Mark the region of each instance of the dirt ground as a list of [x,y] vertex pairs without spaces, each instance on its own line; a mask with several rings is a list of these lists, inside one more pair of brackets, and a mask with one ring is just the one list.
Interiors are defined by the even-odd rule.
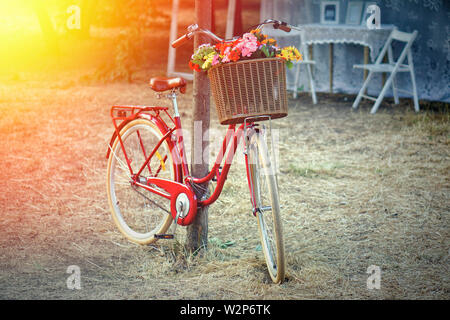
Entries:
[[[62,81],[11,81],[0,84],[0,178],[3,182],[0,193],[0,299],[449,299],[449,278],[450,142],[448,106],[429,107],[415,115],[408,99],[398,106],[385,102],[376,115],[369,115],[370,103],[363,103],[357,112],[351,110],[352,96],[319,94],[319,103],[313,106],[307,94],[289,102],[289,116],[273,123],[279,134],[280,170],[278,175],[287,258],[287,279],[282,285],[271,284],[259,244],[256,220],[252,217],[242,161],[236,160],[221,197],[209,210],[209,250],[202,255],[192,256],[182,250],[183,230],[179,226],[177,240],[167,240],[151,246],[140,246],[127,242],[114,225],[109,212],[105,185],[107,144],[113,131],[108,112],[112,104],[162,104],[167,102],[156,99],[143,79],[134,83],[90,84]],[[185,127],[190,127],[192,87],[190,82],[188,92],[180,100]],[[80,267],[81,290],[67,288],[68,267],[73,265]],[[381,268],[380,289],[367,289],[368,268],[373,265]],[[212,127],[221,130],[212,111]]]

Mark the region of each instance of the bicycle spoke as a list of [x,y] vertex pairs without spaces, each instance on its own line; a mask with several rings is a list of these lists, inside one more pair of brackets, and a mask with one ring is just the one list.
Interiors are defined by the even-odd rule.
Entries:
[[154,176],[157,177],[159,173],[161,170],[161,169],[165,170],[165,164],[167,160],[168,156],[167,158],[167,155],[165,155],[164,159],[161,160],[160,158],[161,163],[156,172]]
[[166,209],[148,197],[143,193],[139,191],[138,191],[136,186],[133,186],[132,190],[133,189],[135,191],[145,199],[150,202],[154,205],[156,206],[170,215],[171,215],[171,212]]
[[108,145],[111,153],[112,153],[114,157],[119,164],[118,168],[122,169],[123,171],[127,173],[127,175],[131,180],[131,175],[129,173],[129,169],[127,165],[120,159],[118,157],[114,151],[111,147],[112,146]]

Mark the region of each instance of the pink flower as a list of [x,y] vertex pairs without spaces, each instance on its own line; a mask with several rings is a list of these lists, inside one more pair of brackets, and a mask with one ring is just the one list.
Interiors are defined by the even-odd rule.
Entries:
[[256,51],[258,48],[258,42],[256,36],[255,36],[251,33],[248,33],[244,34],[241,41],[237,44],[235,48],[237,48],[240,50],[243,57],[250,57],[252,53]]
[[220,56],[221,55],[218,54],[214,55],[212,62],[212,64],[213,66],[219,63]]
[[231,50],[230,47],[227,47],[224,52],[224,56],[222,60],[222,62],[230,62],[229,55]]

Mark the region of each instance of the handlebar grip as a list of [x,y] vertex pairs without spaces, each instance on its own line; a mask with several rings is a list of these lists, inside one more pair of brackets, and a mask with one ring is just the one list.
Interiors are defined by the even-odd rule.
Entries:
[[188,34],[186,34],[176,40],[172,42],[171,46],[174,48],[175,48],[179,47],[183,45],[190,40]]
[[278,28],[286,32],[290,32],[291,30],[291,28],[290,27],[286,25],[280,24]]
[[280,29],[286,32],[290,32],[291,30],[291,29],[286,22],[275,20],[271,21],[273,24],[273,28],[276,29]]

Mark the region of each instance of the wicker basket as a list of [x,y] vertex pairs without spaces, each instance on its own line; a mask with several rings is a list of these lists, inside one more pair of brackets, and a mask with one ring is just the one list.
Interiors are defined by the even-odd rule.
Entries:
[[210,80],[212,93],[216,107],[219,120],[222,125],[241,123],[248,117],[267,115],[271,116],[272,119],[284,117],[288,114],[286,91],[286,74],[285,61],[278,58],[261,59],[247,60],[213,66],[208,72]]

